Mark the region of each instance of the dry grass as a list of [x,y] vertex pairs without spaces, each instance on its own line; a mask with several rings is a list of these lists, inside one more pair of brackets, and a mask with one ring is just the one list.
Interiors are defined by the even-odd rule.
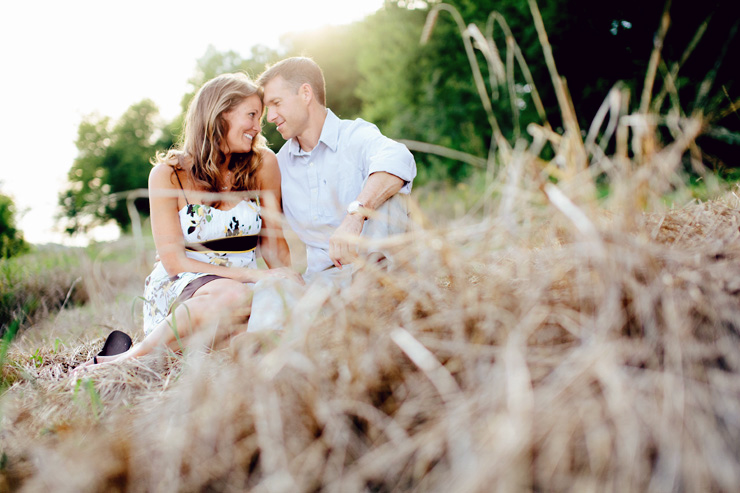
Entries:
[[[393,239],[398,252],[393,270],[381,272],[370,266],[356,275],[350,287],[309,301],[321,309],[312,318],[296,312],[282,332],[239,335],[226,349],[155,355],[122,365],[96,368],[75,384],[66,372],[99,349],[106,326],[131,329],[137,322],[115,320],[137,293],[127,290],[129,299],[100,298],[95,310],[73,309],[13,344],[4,373],[15,384],[2,395],[0,489],[72,491],[456,491],[736,491],[740,478],[740,201],[732,189],[711,200],[668,209],[662,205],[666,193],[684,194],[681,171],[685,154],[692,149],[702,123],[689,117],[672,122],[673,142],[659,142],[650,115],[626,115],[616,92],[609,96],[620,122],[610,135],[617,141],[615,156],[605,156],[596,141],[583,140],[579,132],[552,133],[547,127],[530,127],[535,142],[501,146],[489,162],[505,163],[490,170],[490,186],[465,216],[449,221],[417,213],[418,228],[406,237]],[[612,191],[605,203],[595,201],[596,175],[607,178]],[[118,279],[98,274],[99,291],[116,291]],[[546,140],[556,150],[556,159],[544,164],[538,156]],[[626,158],[627,138],[635,154]],[[68,341],[55,349],[55,337]]]
[[[731,193],[715,201],[627,218],[583,205],[580,229],[532,184],[517,195],[532,199],[512,209],[523,212],[513,224],[495,213],[490,221],[455,221],[440,230],[420,229],[404,241],[394,271],[359,273],[350,288],[326,297],[320,314],[310,321],[297,316],[283,333],[243,335],[225,350],[154,356],[116,367],[99,368],[73,387],[66,371],[88,357],[102,345],[101,328],[81,333],[83,342],[55,347],[51,335],[33,360],[34,346],[20,339],[11,350],[5,372],[15,372],[16,383],[2,396],[2,478],[6,488],[69,490],[182,491],[326,491],[649,490],[732,491],[740,481],[740,350],[738,326],[740,315],[739,199]],[[61,316],[46,334],[76,333]],[[103,319],[116,312],[114,299],[101,312]]]

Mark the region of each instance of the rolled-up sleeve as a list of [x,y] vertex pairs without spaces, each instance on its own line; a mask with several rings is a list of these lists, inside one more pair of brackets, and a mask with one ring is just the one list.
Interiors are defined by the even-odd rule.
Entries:
[[414,157],[406,146],[382,135],[376,126],[361,120],[357,120],[363,124],[352,134],[362,151],[363,159],[367,167],[367,175],[377,172],[387,172],[403,180],[404,184],[399,193],[409,194],[411,192],[412,184],[417,172]]

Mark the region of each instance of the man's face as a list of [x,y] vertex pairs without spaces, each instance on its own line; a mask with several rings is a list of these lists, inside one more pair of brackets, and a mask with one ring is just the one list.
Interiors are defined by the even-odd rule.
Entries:
[[304,132],[308,125],[308,115],[307,102],[301,95],[301,91],[296,92],[282,77],[277,76],[264,86],[264,99],[267,112],[267,121],[276,124],[278,131],[285,140],[299,136]]

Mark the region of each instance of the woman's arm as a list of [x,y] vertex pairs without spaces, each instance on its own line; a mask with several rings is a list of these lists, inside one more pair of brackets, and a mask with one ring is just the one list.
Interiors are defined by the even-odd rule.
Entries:
[[264,212],[262,216],[263,223],[260,238],[260,249],[263,257],[268,267],[272,268],[292,265],[289,248],[283,234],[282,226],[281,177],[276,156],[271,150],[263,151],[261,167],[257,170],[257,184],[260,192],[261,206]]
[[178,196],[182,193],[177,183],[173,168],[166,164],[159,164],[152,169],[149,178],[149,194],[151,221],[154,241],[161,262],[168,274],[172,276],[185,272],[201,272],[213,274],[243,282],[255,282],[265,277],[265,271],[247,268],[219,266],[193,259],[186,255],[185,242],[180,223],[178,200]]

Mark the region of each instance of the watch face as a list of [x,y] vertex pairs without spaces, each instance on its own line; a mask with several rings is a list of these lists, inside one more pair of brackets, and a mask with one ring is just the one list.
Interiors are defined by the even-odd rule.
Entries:
[[362,204],[357,201],[354,201],[349,204],[347,208],[347,212],[350,214],[354,214],[359,212],[360,207],[362,207]]

